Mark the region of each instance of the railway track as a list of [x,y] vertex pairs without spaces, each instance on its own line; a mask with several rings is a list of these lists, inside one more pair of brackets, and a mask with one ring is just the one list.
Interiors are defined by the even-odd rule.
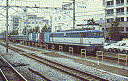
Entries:
[[[107,54],[106,52],[104,53],[108,55],[104,55],[104,60],[116,62],[114,61],[118,61],[118,58],[116,54],[115,53],[115,57],[114,54],[112,57],[108,52]],[[42,50],[34,48],[29,48],[24,46],[18,45],[16,45],[16,46],[26,49],[39,52],[44,54],[47,54],[47,52],[45,52],[43,53]],[[124,60],[120,59],[120,64],[124,64],[126,62]],[[102,60],[102,56],[97,56],[99,60]],[[94,57],[96,56],[90,56],[88,57],[93,58],[98,59]],[[67,58],[73,59],[75,58],[69,57]]]
[[[35,60],[46,65],[58,70],[62,72],[67,73],[67,74],[77,78],[83,81],[109,81],[104,79],[103,79],[97,76],[84,72],[81,71],[68,66],[61,64],[57,62],[52,61],[45,58],[40,57],[34,54],[28,53],[27,53],[23,50],[13,47],[9,46],[11,47],[8,48],[16,52],[17,52],[22,55],[26,56]],[[44,79],[44,75],[42,75],[38,72],[31,70],[32,71],[37,74],[41,76],[43,76],[42,79],[43,77]]]
[[47,76],[44,74],[35,70],[31,68],[27,68],[30,69],[28,70],[35,74],[43,78],[43,80],[48,81],[57,81],[52,78],[48,76]]
[[8,80],[2,70],[0,68],[0,76],[1,74],[0,79],[2,81],[3,80],[4,81],[8,81]]
[[[49,78],[51,77],[46,76],[43,74],[42,74],[39,72],[33,69],[29,68],[28,69],[28,70],[37,75],[41,76],[43,79],[41,80],[46,81],[53,81],[53,79]],[[0,73],[1,77],[0,75],[0,81],[11,81],[9,80],[8,80],[6,76],[0,68]],[[24,81],[24,80],[10,80],[13,81]],[[0,43],[1,45],[5,46],[5,44],[1,43],[3,44]],[[28,81],[26,79],[25,81]]]
[[27,79],[23,78],[25,77],[21,75],[9,62],[1,56],[0,57],[0,62],[1,60],[0,65],[0,75],[1,73],[0,81],[27,81]]
[[[111,61],[118,61],[118,57],[116,56],[112,56],[109,54],[106,55],[104,55],[104,59]],[[38,49],[25,47],[20,45],[16,45],[16,46],[30,50],[37,51],[37,52],[41,52],[42,51]],[[124,64],[124,60],[120,59],[120,63],[123,64]],[[97,56],[101,59],[99,60],[102,60],[102,56]],[[95,57],[93,56],[88,56],[93,58]],[[69,58],[74,59],[74,58],[69,57]],[[106,52],[104,53],[106,54]],[[3,45],[3,44],[2,43],[2,45]]]

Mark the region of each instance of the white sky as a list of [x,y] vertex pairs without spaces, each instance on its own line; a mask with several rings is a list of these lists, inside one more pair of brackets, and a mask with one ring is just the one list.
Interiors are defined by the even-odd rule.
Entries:
[[[87,17],[94,16],[93,14],[99,14],[104,13],[103,11],[99,11],[99,10],[103,10],[102,4],[102,0],[76,0],[76,5],[80,5],[79,4],[83,6],[86,6],[86,10],[84,7],[83,9],[77,8],[76,11],[77,12],[76,16],[85,15]],[[9,0],[9,5],[22,6],[35,6],[36,3],[36,6],[43,7],[62,7],[62,4],[65,4],[62,2],[72,2],[72,0]],[[50,16],[51,11],[46,9],[42,10],[44,9],[28,9],[28,12],[32,14],[35,14],[39,16],[43,16],[43,14],[46,18]],[[6,22],[5,19],[6,21],[5,17],[6,13],[4,9],[0,8],[0,14],[3,14],[1,15],[0,16],[0,31],[1,33],[4,29],[5,30],[6,27],[5,26]],[[10,8],[9,11],[9,15],[14,15],[22,11],[21,9],[17,8]],[[0,0],[0,6],[5,6],[6,4],[6,0]],[[84,17],[82,16],[80,17],[77,18],[80,19]],[[78,13],[78,12],[82,12],[83,13]],[[96,16],[98,17],[100,15]],[[19,12],[16,12],[17,11]],[[5,16],[2,16],[3,15]]]

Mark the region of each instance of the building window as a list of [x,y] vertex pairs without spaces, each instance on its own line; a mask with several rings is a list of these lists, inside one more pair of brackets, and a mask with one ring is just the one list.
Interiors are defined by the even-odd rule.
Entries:
[[32,24],[35,24],[35,22],[32,22]]
[[120,17],[116,18],[116,20],[117,22],[124,21],[124,17]]
[[124,27],[119,27],[119,31],[124,31]]
[[110,7],[114,5],[114,2],[112,1],[107,1],[107,7]]
[[116,4],[120,4],[124,3],[124,0],[116,0]]
[[119,6],[124,4],[124,0],[116,0],[116,4]]
[[106,9],[106,14],[109,15],[113,15],[114,12],[113,9],[108,9],[107,11]]
[[14,24],[14,26],[18,26],[20,24]]
[[128,27],[126,27],[126,31],[128,31]]
[[116,11],[117,15],[123,15],[124,13],[124,8],[117,8]]
[[109,23],[113,22],[114,19],[113,18],[109,18],[108,20],[107,18],[107,23]]
[[128,6],[127,8],[127,15],[128,13]]

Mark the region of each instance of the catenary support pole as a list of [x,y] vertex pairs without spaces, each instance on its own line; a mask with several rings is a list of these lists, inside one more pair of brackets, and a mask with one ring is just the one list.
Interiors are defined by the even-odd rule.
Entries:
[[75,28],[75,20],[76,22],[75,15],[75,0],[73,0],[73,31]]
[[6,53],[8,53],[8,7],[9,9],[8,4],[8,0],[6,0]]

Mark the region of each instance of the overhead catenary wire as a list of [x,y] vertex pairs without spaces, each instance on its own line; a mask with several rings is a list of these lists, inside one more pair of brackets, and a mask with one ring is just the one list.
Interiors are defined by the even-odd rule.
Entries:
[[[46,15],[50,15],[49,16],[53,14],[53,11],[51,14],[50,8],[51,10],[55,10],[55,9],[59,11],[61,12],[59,13],[64,12],[62,9],[63,8],[58,8],[57,6],[57,9],[54,5],[55,2],[52,0],[52,6],[54,7],[43,7],[41,6],[42,2],[43,1],[37,0],[10,0],[10,5],[9,4],[10,7],[9,8],[13,7],[18,8],[16,10],[18,11],[19,8],[23,8],[26,7],[28,9],[33,9],[33,11],[32,12],[28,12],[30,15],[30,13],[35,14],[42,14],[42,16]],[[96,16],[100,16],[105,14],[104,10],[105,12],[105,9],[93,10],[88,10],[88,12],[84,11],[85,12],[77,12],[77,10],[76,8],[75,15],[75,19],[76,17],[75,21],[83,21],[79,19],[80,20],[76,19],[80,17],[90,18],[91,16],[94,17],[99,18]],[[45,14],[42,10],[46,10],[45,9],[47,10],[49,14]],[[65,15],[70,16],[71,18],[73,17],[69,15],[71,14],[66,14],[64,15],[63,13],[62,16],[67,16]],[[17,3],[18,1],[20,2],[19,6],[20,5],[19,7]],[[86,14],[88,13],[94,13],[96,14]],[[38,4],[39,5],[35,6],[36,2]],[[6,6],[1,5],[2,8]],[[30,5],[30,3],[34,4],[35,5]],[[75,5],[77,9],[77,7],[79,5]],[[72,10],[67,10],[70,11],[72,12]],[[26,4],[28,5],[24,5],[24,3]],[[14,4],[11,4],[12,3],[14,2]],[[96,13],[98,12],[99,12],[101,13]],[[81,13],[81,15],[78,14]],[[45,4],[47,3],[42,3]],[[102,12],[103,10],[103,14]],[[115,11],[114,13],[116,13]],[[57,12],[56,14],[58,14]],[[71,19],[70,21],[72,21]],[[76,2],[77,4],[77,1]]]

